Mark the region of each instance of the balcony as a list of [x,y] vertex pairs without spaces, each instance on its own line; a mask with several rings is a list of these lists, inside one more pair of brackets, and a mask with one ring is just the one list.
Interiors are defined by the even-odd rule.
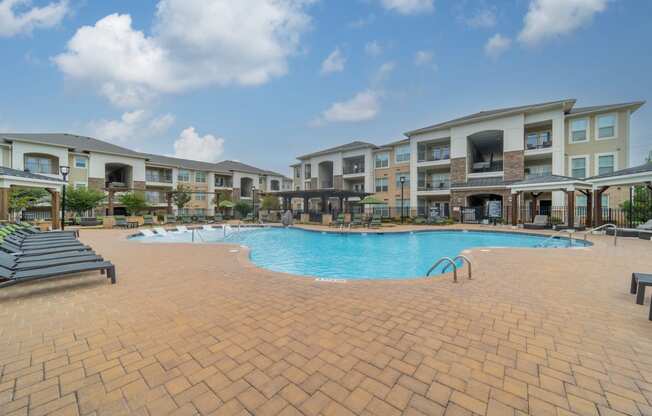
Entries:
[[364,174],[365,170],[365,162],[364,157],[352,157],[343,159],[343,175],[353,175]]
[[472,163],[470,169],[470,173],[474,174],[475,173],[484,173],[503,172],[503,160],[497,161],[486,161],[476,162]]
[[166,193],[162,192],[154,191],[146,191],[145,196],[146,203],[153,206],[158,205],[167,205]]
[[232,188],[233,186],[232,179],[229,177],[215,176],[215,187],[218,188]]
[[550,132],[540,132],[528,133],[525,140],[525,151],[532,151],[552,148],[552,137]]
[[450,189],[450,179],[445,179],[432,179],[420,180],[418,184],[417,190],[421,192],[446,191]]
[[450,149],[449,145],[418,145],[418,154],[417,161],[418,163],[431,162],[446,161],[450,160]]
[[158,183],[171,184],[173,183],[172,176],[172,171],[170,170],[146,169],[146,182]]

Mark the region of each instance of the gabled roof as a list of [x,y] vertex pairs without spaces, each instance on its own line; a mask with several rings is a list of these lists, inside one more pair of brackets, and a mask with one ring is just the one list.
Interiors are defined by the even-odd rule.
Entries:
[[227,174],[230,174],[229,170],[219,169],[216,163],[212,163],[179,158],[142,153],[141,155],[147,158],[148,161],[154,164],[179,168],[186,169],[215,172]]
[[310,158],[316,156],[345,151],[354,150],[364,148],[374,148],[378,147],[374,144],[362,141],[355,141],[348,143],[329,148],[311,153],[303,155],[297,157],[297,159],[305,159]]
[[235,171],[239,172],[250,173],[260,175],[269,175],[285,177],[285,175],[272,171],[261,169],[241,162],[229,160],[225,160],[217,163],[215,165],[219,170],[224,171],[230,172]]
[[586,107],[579,107],[571,109],[568,113],[570,115],[575,115],[593,113],[619,109],[630,108],[632,112],[638,110],[641,106],[645,104],[645,101],[636,101],[624,103],[603,105]]
[[465,116],[404,133],[409,136],[430,131],[451,127],[458,125],[476,121],[510,115],[518,113],[543,110],[550,108],[562,106],[565,112],[570,110],[576,102],[575,98],[562,100],[533,104],[482,111]]
[[623,169],[609,173],[594,176],[587,179],[588,180],[602,179],[609,178],[617,177],[621,176],[652,172],[652,160],[651,162],[647,162],[641,165]]
[[27,171],[23,171],[5,167],[0,166],[0,176],[6,176],[37,180],[44,181],[48,181],[61,183],[65,183],[63,180],[58,178],[39,174],[35,174]]
[[95,152],[119,155],[144,159],[143,155],[132,150],[90,137],[63,133],[0,133],[0,138],[7,142],[16,141],[21,141],[66,147],[75,152]]
[[399,140],[388,143],[383,145],[377,146],[379,150],[380,149],[384,149],[393,147],[398,145],[410,143],[410,139],[409,138],[405,138],[400,140]]

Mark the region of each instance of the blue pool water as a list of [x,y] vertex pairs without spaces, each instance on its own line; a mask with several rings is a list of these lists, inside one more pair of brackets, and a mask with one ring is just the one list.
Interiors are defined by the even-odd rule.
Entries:
[[[275,271],[307,276],[346,279],[376,279],[407,278],[424,276],[434,261],[444,256],[454,257],[469,248],[496,247],[537,247],[544,243],[546,247],[570,247],[569,239],[556,239],[550,240],[546,237],[514,233],[443,231],[407,233],[366,234],[354,233],[327,233],[288,228],[255,228],[232,232],[225,237],[222,228],[213,230],[200,230],[195,232],[195,242],[229,243],[247,246],[251,249],[251,259],[257,266]],[[138,241],[150,243],[162,242],[192,242],[192,232],[168,232],[165,236],[133,237]],[[573,240],[573,246],[583,246],[583,241]]]

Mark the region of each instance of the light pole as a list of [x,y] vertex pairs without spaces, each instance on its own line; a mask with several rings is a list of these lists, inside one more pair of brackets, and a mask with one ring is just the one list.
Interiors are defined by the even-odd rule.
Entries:
[[251,189],[252,195],[252,215],[255,220],[255,190],[256,190],[255,186],[252,186],[252,191]]
[[62,176],[64,183],[62,187],[62,197],[61,220],[61,230],[65,230],[65,221],[66,199],[66,187],[67,177],[71,169],[67,166],[60,166],[60,172]]
[[399,180],[400,180],[401,188],[401,224],[405,223],[404,222],[404,189],[405,177],[403,176],[401,176]]

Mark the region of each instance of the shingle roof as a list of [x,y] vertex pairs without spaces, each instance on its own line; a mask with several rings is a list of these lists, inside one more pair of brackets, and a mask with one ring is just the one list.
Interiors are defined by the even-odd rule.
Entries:
[[539,108],[560,105],[568,106],[569,110],[573,106],[576,101],[575,99],[567,99],[563,100],[553,101],[548,102],[510,107],[482,111],[447,121],[404,133],[408,136],[420,133],[456,125],[483,118],[487,118],[495,116],[527,111],[533,110]]
[[64,183],[64,181],[60,179],[44,175],[31,173],[27,171],[23,171],[5,167],[0,166],[0,176],[7,176],[18,177],[22,178],[39,180],[52,181],[57,182]]
[[609,173],[595,176],[588,178],[587,180],[601,179],[620,176],[636,174],[641,173],[652,172],[652,162],[646,162],[644,164],[628,168],[623,169]]
[[64,146],[76,152],[96,152],[121,155],[140,158],[144,158],[141,154],[132,150],[90,137],[76,135],[63,133],[0,133],[0,137],[6,141],[12,141],[16,140],[21,141],[35,142],[54,145]]
[[285,177],[285,175],[272,171],[261,169],[241,162],[229,160],[225,160],[215,164],[219,170],[228,172],[235,171],[255,174],[262,175],[271,175]]
[[218,172],[227,174],[231,172],[227,170],[219,168],[217,163],[212,163],[179,158],[142,153],[141,155],[147,158],[151,163],[181,168],[196,170]]
[[618,109],[630,107],[634,109],[631,111],[635,111],[643,105],[645,104],[645,101],[635,101],[624,103],[603,105],[584,107],[579,107],[571,109],[568,114],[573,115],[605,111]]
[[374,148],[378,147],[374,144],[362,141],[355,141],[348,143],[329,148],[311,153],[303,155],[297,157],[297,159],[304,159],[325,154],[344,151],[370,147]]

